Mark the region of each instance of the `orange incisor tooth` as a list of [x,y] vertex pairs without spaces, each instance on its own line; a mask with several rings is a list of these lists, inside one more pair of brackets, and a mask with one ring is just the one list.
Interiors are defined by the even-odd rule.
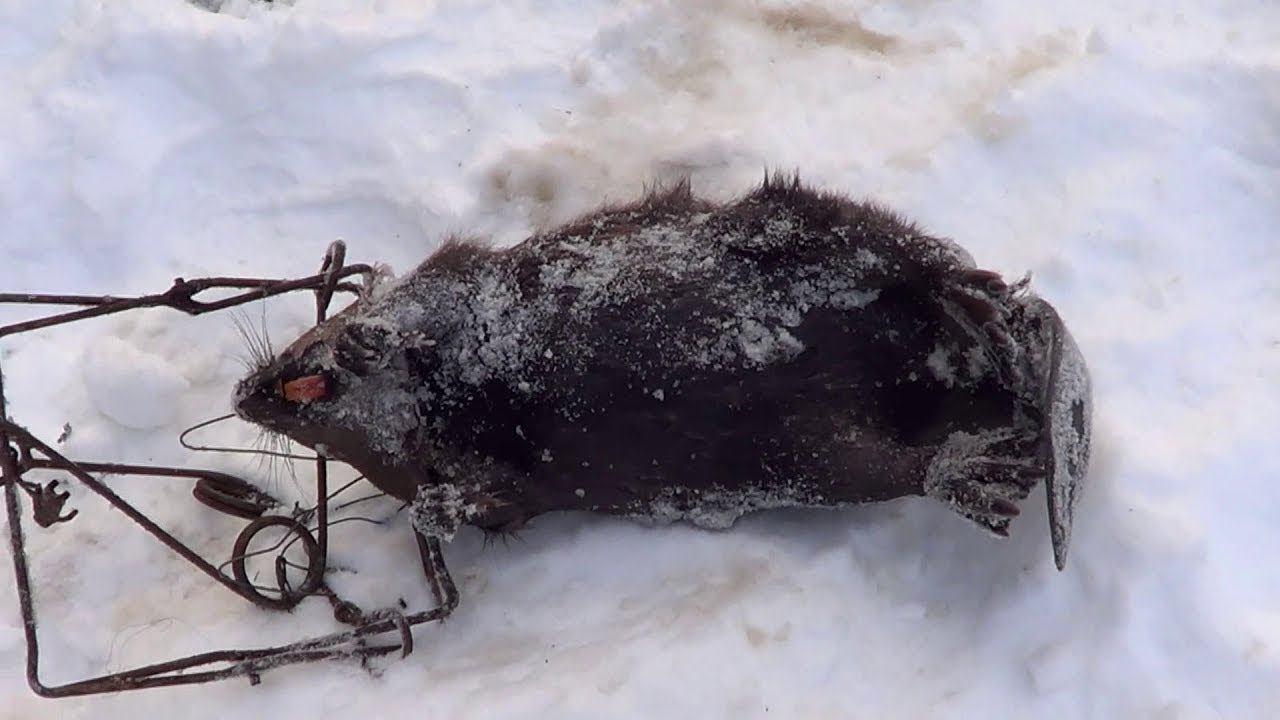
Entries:
[[283,383],[282,389],[284,398],[289,401],[295,402],[308,401],[324,398],[327,393],[327,383],[324,375],[311,375],[302,377]]

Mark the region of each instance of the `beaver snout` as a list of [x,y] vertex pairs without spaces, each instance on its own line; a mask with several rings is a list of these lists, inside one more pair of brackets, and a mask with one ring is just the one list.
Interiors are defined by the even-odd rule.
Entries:
[[272,396],[269,383],[264,383],[253,378],[248,378],[238,383],[234,392],[232,401],[233,409],[236,415],[247,422],[272,426],[271,420],[283,409],[277,399]]

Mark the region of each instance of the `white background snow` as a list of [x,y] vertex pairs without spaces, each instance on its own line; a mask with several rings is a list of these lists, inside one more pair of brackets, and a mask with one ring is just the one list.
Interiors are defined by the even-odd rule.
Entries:
[[[372,675],[351,664],[301,666],[245,681],[72,700],[37,700],[25,686],[18,606],[9,577],[0,584],[0,718],[292,717],[517,718],[1280,718],[1280,236],[1280,5],[1271,0],[857,1],[307,0],[275,7],[228,1],[218,15],[177,0],[0,2],[0,292],[158,293],[176,276],[311,274],[330,240],[346,239],[352,259],[409,269],[451,230],[489,234],[505,244],[606,201],[632,198],[648,183],[691,174],[698,192],[724,198],[748,189],[767,168],[800,169],[812,183],[882,200],[968,248],[981,264],[1015,277],[1032,270],[1038,290],[1059,308],[1093,367],[1097,449],[1066,572],[1054,571],[1039,493],[1002,543],[926,499],[837,512],[780,512],[749,518],[724,534],[575,515],[545,517],[506,547],[465,531],[446,551],[464,600],[447,624],[418,629],[418,651]],[[188,454],[176,444],[179,429],[226,410],[244,349],[230,317],[148,311],[0,341],[12,415],[48,440],[71,422],[67,453],[85,459],[187,464],[235,470],[288,497],[306,482],[238,458]],[[61,682],[201,650],[282,642],[336,630],[324,601],[310,601],[292,615],[257,610],[196,574],[83,489],[74,489],[75,522],[30,533],[47,682]],[[335,586],[369,606],[430,603],[403,512],[382,528],[351,523],[334,529]],[[196,505],[184,480],[118,479],[112,485],[210,556],[223,559],[240,524]],[[308,327],[308,297],[246,308],[281,343]],[[247,443],[253,430],[224,423],[208,439]],[[1,307],[0,322],[31,316],[27,308]]]

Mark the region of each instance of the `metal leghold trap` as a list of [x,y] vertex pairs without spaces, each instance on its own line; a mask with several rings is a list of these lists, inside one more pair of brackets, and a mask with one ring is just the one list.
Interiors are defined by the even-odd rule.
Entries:
[[[327,460],[315,456],[315,506],[280,513],[281,503],[246,481],[226,473],[187,468],[78,461],[65,456],[7,416],[0,365],[0,481],[3,485],[10,545],[26,645],[26,676],[31,689],[40,696],[54,698],[201,683],[242,676],[257,684],[263,672],[284,665],[336,659],[366,660],[396,652],[407,655],[413,650],[412,626],[447,617],[458,603],[458,594],[445,566],[438,540],[415,533],[426,579],[439,604],[432,609],[409,614],[393,609],[366,612],[338,596],[326,582],[331,503],[355,481],[330,493]],[[215,650],[59,685],[48,685],[40,680],[36,606],[25,543],[24,494],[31,504],[30,518],[42,529],[74,520],[78,511],[65,508],[71,493],[59,489],[59,479],[42,484],[25,477],[35,471],[58,471],[96,494],[169,549],[234,594],[264,609],[291,610],[307,597],[324,596],[332,603],[335,618],[353,629],[286,645],[249,649]],[[357,293],[372,283],[375,269],[365,264],[345,265],[345,246],[337,241],[328,248],[319,274],[289,280],[228,277],[177,279],[167,291],[154,295],[127,297],[0,293],[0,303],[48,306],[71,306],[79,308],[0,327],[0,338],[142,308],[166,307],[191,315],[201,315],[304,289],[314,292],[317,324],[324,320],[332,297],[338,292]],[[234,541],[229,560],[219,565],[196,552],[108,487],[103,476],[170,478],[193,481],[193,497],[213,510],[249,521]],[[275,587],[266,588],[252,580],[246,562],[262,563],[264,556],[274,567]],[[269,528],[290,538],[263,550],[249,550],[255,538]],[[298,544],[307,558],[301,565],[285,557],[286,550]],[[196,296],[221,291],[231,294],[207,302]],[[290,570],[304,574],[300,584],[289,581]]]

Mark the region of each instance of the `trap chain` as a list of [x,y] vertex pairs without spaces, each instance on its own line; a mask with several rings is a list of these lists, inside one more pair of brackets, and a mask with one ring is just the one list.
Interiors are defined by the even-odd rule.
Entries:
[[[245,676],[255,685],[264,671],[290,664],[339,659],[366,660],[398,651],[404,656],[413,650],[412,626],[448,617],[458,602],[458,593],[445,565],[438,539],[415,533],[424,573],[438,604],[429,610],[408,614],[392,609],[364,612],[354,604],[341,598],[326,584],[330,501],[350,484],[330,494],[327,460],[315,457],[316,506],[288,514],[270,514],[280,503],[244,480],[225,473],[197,469],[71,460],[9,418],[4,395],[3,370],[0,366],[0,483],[3,487],[11,551],[26,646],[26,678],[33,691],[43,697],[55,698],[207,682]],[[74,520],[79,510],[65,510],[70,493],[58,489],[58,479],[42,484],[24,478],[29,471],[62,471],[103,499],[183,559],[233,593],[264,609],[290,610],[307,597],[323,596],[333,605],[335,619],[354,629],[279,646],[249,649],[216,650],[59,685],[47,685],[40,679],[36,608],[23,527],[23,494],[31,501],[31,517],[41,529]],[[339,241],[330,245],[318,274],[291,280],[227,277],[179,279],[164,293],[134,297],[0,293],[0,303],[73,306],[80,308],[0,327],[0,338],[141,308],[167,307],[191,315],[204,314],[295,291],[308,290],[315,294],[317,324],[323,322],[333,296],[339,292],[357,293],[372,284],[375,268],[362,264],[345,265],[345,245]],[[97,475],[169,477],[194,480],[192,495],[207,507],[249,521],[234,542],[231,559],[220,567],[213,564],[109,488]],[[267,595],[250,579],[245,561],[265,551],[248,550],[256,535],[270,528],[283,530],[293,540],[273,546],[276,588]],[[283,554],[293,543],[300,543],[307,558],[305,568],[291,563]],[[230,296],[204,302],[196,295],[215,290],[234,291]],[[304,580],[296,588],[288,580],[289,567],[305,570]],[[364,284],[350,281],[360,275]]]

